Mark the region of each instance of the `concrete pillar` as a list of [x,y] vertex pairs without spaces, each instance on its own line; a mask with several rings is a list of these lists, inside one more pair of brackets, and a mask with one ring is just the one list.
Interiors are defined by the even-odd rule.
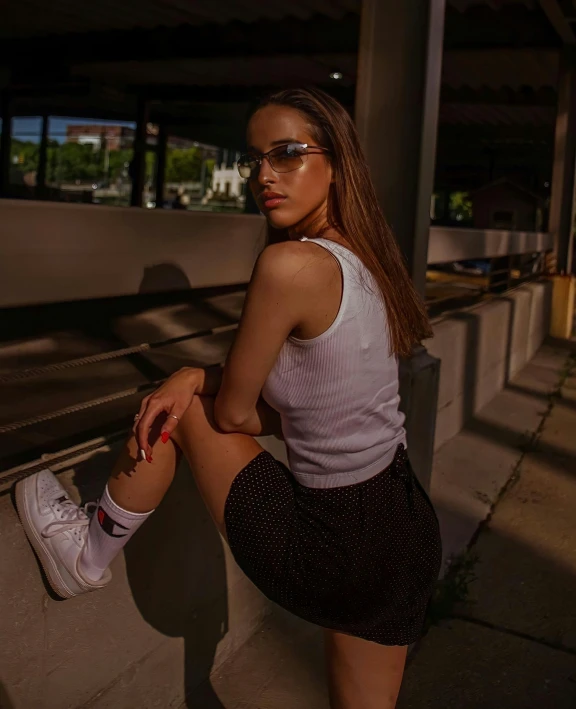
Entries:
[[409,454],[412,465],[422,485],[429,491],[431,481],[439,385],[440,369],[440,360],[430,355],[424,347],[417,347],[411,360],[403,360],[400,364],[400,381],[401,409],[406,417],[405,426],[407,431]]
[[166,165],[167,145],[168,139],[167,126],[162,122],[159,127],[157,146],[156,173],[156,195],[155,204],[157,209],[164,207],[164,192]]
[[[363,0],[362,9],[356,100],[356,122],[380,203],[401,247],[417,290],[424,296],[425,289],[430,218],[430,201],[433,190],[444,31],[445,0]],[[415,471],[424,486],[429,487],[432,468],[440,362],[420,346],[409,361],[402,362],[400,369],[402,407],[405,413],[409,452]]]
[[135,132],[133,150],[133,159],[131,165],[130,174],[132,181],[131,206],[141,207],[142,204],[146,170],[146,144],[147,136],[146,129],[148,121],[148,103],[141,98],[138,103],[136,132]]
[[2,119],[2,132],[0,138],[0,197],[4,197],[8,195],[10,176],[10,161],[11,139],[12,109],[11,98],[7,90],[3,90],[1,97]]
[[558,108],[556,124],[555,143],[549,225],[549,231],[555,236],[555,251],[558,273],[571,273],[572,267],[574,234],[574,199],[576,156],[576,63],[573,57],[562,56],[558,88]]
[[42,118],[42,128],[41,139],[39,149],[39,158],[36,179],[36,197],[39,199],[43,199],[46,194],[46,182],[47,160],[48,138],[48,116],[44,115]]
[[445,0],[363,0],[362,8],[356,101],[356,122],[380,203],[405,255],[417,289],[424,293],[428,242],[430,200],[433,188],[442,60]]

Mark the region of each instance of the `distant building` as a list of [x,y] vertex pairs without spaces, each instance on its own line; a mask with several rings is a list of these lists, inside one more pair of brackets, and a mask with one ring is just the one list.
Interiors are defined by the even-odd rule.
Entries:
[[105,142],[108,150],[113,151],[124,149],[130,149],[132,146],[135,130],[126,126],[114,125],[104,125],[90,124],[88,125],[68,125],[66,132],[66,142],[92,145],[95,151],[100,149]]
[[237,198],[241,196],[243,191],[244,180],[239,174],[236,164],[229,168],[224,161],[219,167],[215,167],[212,174],[212,183],[211,188],[215,195],[224,195],[228,197],[233,197]]
[[484,186],[470,193],[469,197],[472,203],[473,223],[474,228],[484,229],[531,231],[540,231],[542,227],[545,202],[543,197],[528,189],[505,178],[503,178]]

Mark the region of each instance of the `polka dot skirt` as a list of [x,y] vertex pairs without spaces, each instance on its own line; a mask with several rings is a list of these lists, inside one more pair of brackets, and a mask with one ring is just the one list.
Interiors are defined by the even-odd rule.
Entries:
[[430,501],[413,472],[404,447],[399,446],[395,459],[387,469],[366,481],[342,487],[325,489],[307,488],[298,483],[287,468],[267,452],[262,452],[245,467],[234,480],[225,507],[225,524],[230,548],[239,566],[267,597],[293,613],[318,625],[386,645],[408,645],[421,636],[425,613],[441,566],[441,544],[437,517]]

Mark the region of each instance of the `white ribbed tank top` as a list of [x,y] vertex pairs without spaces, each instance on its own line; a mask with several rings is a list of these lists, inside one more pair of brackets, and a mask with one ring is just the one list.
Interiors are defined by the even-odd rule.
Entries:
[[291,470],[297,480],[307,487],[332,488],[367,480],[391,464],[399,443],[406,445],[403,414],[398,410],[399,401],[398,360],[390,351],[386,313],[377,285],[368,269],[348,248],[329,240],[319,238],[310,240],[331,252],[340,264],[343,287],[341,303],[336,319],[325,332],[313,339],[305,340],[288,337],[264,386],[262,394],[267,403],[279,412]]

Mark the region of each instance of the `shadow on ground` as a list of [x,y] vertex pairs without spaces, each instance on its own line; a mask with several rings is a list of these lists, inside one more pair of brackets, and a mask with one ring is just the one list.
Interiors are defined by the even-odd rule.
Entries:
[[[228,606],[225,562],[222,541],[202,501],[187,466],[183,464],[179,466],[173,483],[162,503],[125,548],[126,573],[135,604],[145,621],[165,636],[184,639],[184,674],[186,706],[192,709],[224,709],[209,683],[203,682],[209,676],[218,644],[228,631]],[[109,454],[101,454],[91,459],[76,476],[74,481],[84,501],[100,496],[114,461]],[[202,707],[195,702],[195,689],[203,683]]]

